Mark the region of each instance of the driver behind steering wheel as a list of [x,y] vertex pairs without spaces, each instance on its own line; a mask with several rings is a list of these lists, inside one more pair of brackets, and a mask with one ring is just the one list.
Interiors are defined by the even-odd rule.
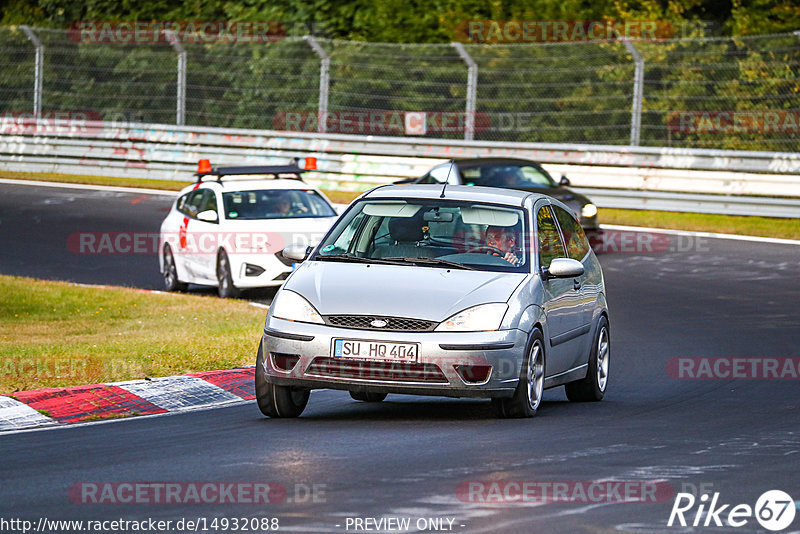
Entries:
[[485,241],[487,246],[498,250],[489,251],[489,254],[500,257],[514,266],[519,266],[520,260],[514,252],[516,245],[516,238],[515,234],[510,228],[498,226],[489,226],[486,231]]

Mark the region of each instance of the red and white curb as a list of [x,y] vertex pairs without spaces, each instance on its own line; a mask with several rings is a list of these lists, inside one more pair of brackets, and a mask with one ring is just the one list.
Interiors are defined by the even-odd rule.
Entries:
[[37,427],[115,418],[138,415],[151,415],[217,406],[255,398],[254,383],[254,367],[191,374],[187,375],[100,384],[41,389],[14,393],[10,396],[0,396],[0,431],[20,430]]

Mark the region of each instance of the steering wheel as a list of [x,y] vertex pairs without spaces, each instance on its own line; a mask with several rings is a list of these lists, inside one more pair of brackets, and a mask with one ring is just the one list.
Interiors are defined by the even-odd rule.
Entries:
[[489,253],[496,254],[502,258],[506,253],[499,248],[487,245],[482,245],[471,249],[466,252],[471,253]]

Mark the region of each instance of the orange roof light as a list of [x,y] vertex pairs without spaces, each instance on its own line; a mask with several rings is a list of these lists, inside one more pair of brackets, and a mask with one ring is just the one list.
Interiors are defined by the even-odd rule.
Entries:
[[314,157],[306,157],[305,160],[305,164],[304,169],[307,170],[317,170],[317,159]]
[[211,166],[210,161],[207,159],[201,159],[198,163],[198,174],[205,173],[210,173],[212,169]]

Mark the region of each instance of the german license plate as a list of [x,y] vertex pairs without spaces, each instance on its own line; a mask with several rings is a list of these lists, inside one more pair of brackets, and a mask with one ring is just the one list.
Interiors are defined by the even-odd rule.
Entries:
[[342,339],[334,339],[332,354],[334,358],[356,359],[390,361],[409,362],[416,362],[418,355],[418,344]]

